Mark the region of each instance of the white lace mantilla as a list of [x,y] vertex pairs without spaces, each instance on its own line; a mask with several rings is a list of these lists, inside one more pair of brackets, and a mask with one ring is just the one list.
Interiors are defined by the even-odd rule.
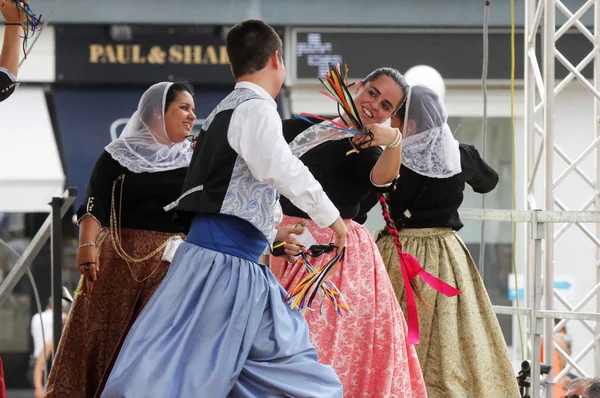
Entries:
[[421,175],[432,178],[448,178],[461,172],[460,154],[458,143],[454,138],[447,122],[448,116],[446,108],[443,102],[435,92],[429,88],[421,85],[410,86],[407,98],[403,127],[402,156],[402,165]]
[[125,143],[117,143],[116,145],[108,146],[105,149],[111,156],[115,160],[122,166],[135,173],[154,172],[167,171],[187,167],[190,163],[193,152],[189,144],[187,141],[175,145],[179,145],[179,155],[170,162],[163,161],[154,163],[132,156],[132,152]]
[[289,145],[293,155],[299,158],[310,150],[327,141],[337,140],[353,136],[353,133],[347,133],[333,127],[332,128],[330,123],[325,121],[319,124],[313,125],[297,136],[295,138]]
[[171,82],[161,82],[152,86],[142,95],[136,111],[129,120],[119,138],[107,145],[105,149],[120,165],[135,173],[149,172],[149,173],[169,171],[189,166],[193,151],[189,142],[184,140],[178,143],[173,142],[167,133],[165,121],[166,105],[166,98],[169,88],[173,86]]
[[403,140],[402,153],[402,164],[406,167],[421,175],[433,178],[448,178],[461,172],[460,155],[458,148],[458,143],[454,138],[448,125],[444,124],[442,127],[438,127],[425,132],[409,136]]

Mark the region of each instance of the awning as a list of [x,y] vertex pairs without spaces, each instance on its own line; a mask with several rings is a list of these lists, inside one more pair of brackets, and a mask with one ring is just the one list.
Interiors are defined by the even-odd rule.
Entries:
[[[68,184],[77,188],[78,192],[78,197],[74,204],[77,208],[84,199],[87,184],[96,161],[107,144],[121,133],[129,118],[135,111],[144,89],[66,89],[53,90],[57,120],[65,164]],[[195,130],[199,130],[204,120],[214,108],[229,92],[221,90],[207,90],[197,89],[194,95],[197,119]]]
[[50,212],[49,202],[54,195],[62,195],[65,179],[46,101],[44,90],[39,87],[25,87],[21,85],[12,96],[0,104],[0,212]]

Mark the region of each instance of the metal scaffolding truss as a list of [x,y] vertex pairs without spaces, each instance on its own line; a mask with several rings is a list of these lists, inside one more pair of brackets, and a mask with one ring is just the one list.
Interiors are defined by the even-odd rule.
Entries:
[[[557,223],[565,223],[570,226],[585,223],[596,223],[600,226],[600,211],[550,211],[532,210],[522,211],[487,209],[460,209],[460,218],[467,220],[475,220],[498,221],[528,224],[528,240],[531,244],[531,251],[528,255],[527,273],[526,306],[517,308],[502,306],[494,306],[495,314],[502,314],[524,316],[527,320],[527,357],[531,362],[531,375],[540,375],[540,344],[544,330],[544,320],[549,321],[553,326],[553,319],[577,320],[582,322],[596,335],[595,328],[586,321],[600,322],[600,313],[596,312],[592,313],[580,312],[581,307],[600,290],[600,286],[596,286],[583,300],[574,307],[570,307],[568,301],[561,297],[562,302],[567,306],[568,311],[557,311],[550,307],[542,306],[543,286],[543,270],[548,263],[543,264],[543,247],[545,243],[548,226]],[[557,381],[572,368],[584,376],[589,376],[577,363],[594,347],[596,339],[592,339],[591,343],[574,358],[570,358],[560,347],[556,347],[559,354],[566,358],[567,367],[556,377]],[[550,377],[531,377],[531,391],[541,391],[541,387],[545,387],[545,397],[553,397],[554,378]],[[544,363],[551,364],[552,356],[545,356],[551,360]],[[543,395],[529,394],[534,397]]]
[[[583,211],[600,210],[599,184],[600,176],[600,132],[598,124],[600,113],[600,60],[597,56],[600,42],[600,0],[587,0],[579,9],[573,9],[572,1],[550,0],[525,0],[525,67],[524,74],[525,116],[525,182],[526,205],[528,210],[560,211],[578,210]],[[579,312],[588,302],[595,303],[596,311],[600,313],[600,274],[598,266],[600,258],[600,223],[593,229],[580,222],[569,223],[555,229],[553,222],[546,222],[542,231],[535,222],[528,229],[526,251],[527,284],[528,330],[528,357],[533,360],[539,357],[540,338],[544,337],[544,362],[552,365],[554,348],[566,359],[566,368],[555,378],[549,377],[541,385],[546,387],[543,396],[553,397],[553,384],[557,382],[568,372],[573,370],[584,376],[588,375],[578,364],[585,355],[594,349],[595,357],[595,374],[600,374],[600,345],[598,341],[600,322],[588,322],[598,318]],[[572,303],[554,289],[554,273],[555,243],[566,230],[575,227],[582,239],[589,239],[595,246],[596,262],[588,264],[596,278],[594,287],[579,303]],[[555,99],[567,87],[576,84],[585,87],[586,94],[594,100],[594,137],[582,153],[570,154],[555,141]],[[570,357],[553,343],[554,332],[560,329],[568,320],[581,323],[593,336],[586,348]],[[582,198],[579,209],[568,209],[564,201],[557,194],[557,188],[567,178],[577,178],[591,188],[593,194],[588,198]],[[593,46],[592,51],[580,61],[569,60],[555,45],[567,32],[584,36]],[[589,176],[580,165],[587,159],[594,159],[594,175]],[[555,73],[555,61],[563,65],[568,72],[566,77],[557,80]],[[590,83],[581,72],[589,63],[593,65],[593,79]],[[593,25],[584,25],[581,20],[584,15],[588,17],[593,13]],[[555,299],[569,311],[554,312]],[[564,15],[566,22],[557,25],[557,10],[560,16]],[[550,314],[563,319],[556,327]],[[541,35],[541,48],[536,48]]]

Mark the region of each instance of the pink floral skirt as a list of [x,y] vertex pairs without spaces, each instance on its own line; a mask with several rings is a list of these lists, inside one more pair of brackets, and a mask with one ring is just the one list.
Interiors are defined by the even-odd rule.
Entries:
[[[337,265],[330,278],[340,290],[352,309],[341,317],[330,302],[325,301],[322,307],[312,304],[317,310],[306,314],[311,340],[318,352],[320,362],[332,366],[342,381],[345,398],[384,398],[394,397],[419,398],[427,396],[421,371],[415,348],[407,343],[407,326],[383,262],[373,238],[367,229],[352,221],[346,220],[348,230],[346,256],[342,263]],[[271,257],[271,269],[285,289],[289,291],[307,274],[302,266],[293,265],[280,258]],[[284,216],[281,226],[290,226],[302,221],[319,244],[333,243],[333,232],[329,229],[322,229],[310,220]],[[332,256],[326,254],[311,260],[317,268]]]

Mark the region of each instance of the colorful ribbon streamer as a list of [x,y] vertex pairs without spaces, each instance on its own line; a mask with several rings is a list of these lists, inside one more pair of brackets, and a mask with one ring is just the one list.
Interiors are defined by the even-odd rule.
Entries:
[[74,293],[75,295],[79,294],[83,294],[84,297],[91,297],[93,286],[93,282],[87,278],[88,277],[82,275],[80,281],[80,282]]
[[290,309],[298,308],[306,314],[307,310],[312,310],[312,305],[319,291],[322,290],[324,297],[330,300],[333,304],[336,311],[341,316],[343,316],[342,310],[349,311],[350,307],[342,294],[333,282],[326,280],[330,275],[343,256],[343,254],[336,253],[332,259],[317,269],[311,264],[306,254],[302,253],[295,262],[305,266],[307,275],[288,295],[285,301],[290,301]]
[[368,130],[361,118],[348,87],[347,81],[348,75],[348,68],[346,64],[343,65],[344,69],[344,77],[342,77],[340,64],[333,66],[330,62],[329,67],[329,73],[326,73],[324,79],[319,78],[320,81],[327,91],[327,92],[320,91],[321,93],[335,100],[342,109],[346,116],[350,119],[350,123],[355,126],[355,128],[366,134],[368,133]]
[[[27,54],[28,40],[33,36],[35,32],[40,30],[41,20],[42,16],[40,13],[39,17],[33,12],[27,0],[14,0],[19,12],[23,12],[26,17],[24,22],[22,26],[23,27],[24,35],[20,37],[23,38],[23,48],[24,58],[27,59]],[[6,1],[12,1],[10,0],[3,0]]]

